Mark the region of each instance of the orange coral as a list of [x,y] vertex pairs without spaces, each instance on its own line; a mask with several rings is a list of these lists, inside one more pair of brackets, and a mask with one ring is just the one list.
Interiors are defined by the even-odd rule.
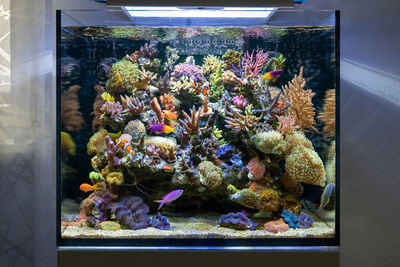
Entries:
[[174,96],[172,95],[166,94],[162,94],[164,95],[160,96],[160,101],[162,105],[163,105],[166,110],[175,110],[175,107],[173,102],[174,100]]
[[305,90],[306,81],[303,77],[303,67],[301,67],[299,75],[295,75],[291,82],[288,83],[288,85],[283,86],[282,89],[287,100],[291,104],[288,109],[290,115],[294,117],[298,126],[300,130],[304,132],[308,132],[309,127],[310,128],[317,132],[319,131],[313,126],[316,123],[314,118],[315,114],[315,109],[312,103],[312,99],[315,94],[311,89]]
[[65,127],[69,131],[80,131],[85,123],[84,118],[83,120],[82,113],[79,111],[80,107],[79,100],[77,94],[82,87],[75,85],[70,87],[67,91],[63,92],[61,96],[61,120]]
[[323,132],[327,134],[326,135],[331,137],[336,135],[335,134],[335,127],[336,123],[335,116],[336,111],[335,102],[335,89],[331,89],[326,91],[324,101],[323,107],[323,111],[318,115],[318,119],[324,123]]
[[163,117],[161,108],[158,101],[156,97],[154,97],[150,102],[150,106],[153,111],[155,112],[160,123],[162,124],[164,120]]
[[208,95],[204,95],[202,99],[203,106],[200,110],[201,115],[202,117],[206,117],[210,115],[212,111],[212,110],[208,105]]
[[294,117],[292,116],[284,117],[286,116],[280,116],[278,117],[279,123],[277,129],[277,131],[284,135],[285,135],[299,128],[299,127],[300,126],[296,125],[296,121]]
[[185,119],[186,120],[179,120],[180,122],[184,127],[187,134],[192,135],[197,135],[199,134],[199,130],[201,118],[201,114],[200,109],[196,112],[196,110],[194,106],[193,107],[191,110],[191,116],[190,116],[184,111],[183,110],[183,115]]

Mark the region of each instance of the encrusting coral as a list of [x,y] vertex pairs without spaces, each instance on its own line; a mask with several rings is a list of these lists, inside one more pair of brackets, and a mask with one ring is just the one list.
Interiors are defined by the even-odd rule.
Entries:
[[317,132],[319,131],[313,126],[316,123],[314,118],[315,116],[315,109],[312,102],[312,98],[313,98],[315,94],[311,89],[305,90],[304,87],[306,86],[306,82],[303,76],[303,67],[301,67],[299,75],[295,75],[291,82],[288,83],[288,85],[283,86],[282,89],[286,98],[291,104],[288,109],[290,115],[294,117],[298,126],[301,131],[306,132],[311,129]]
[[335,136],[336,117],[335,96],[335,89],[331,89],[326,91],[324,101],[323,107],[323,111],[318,115],[318,119],[324,123],[323,130],[323,132],[327,134],[326,135],[330,137]]

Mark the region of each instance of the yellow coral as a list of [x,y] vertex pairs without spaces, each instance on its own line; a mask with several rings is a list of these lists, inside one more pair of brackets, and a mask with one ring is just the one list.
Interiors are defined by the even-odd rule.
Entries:
[[313,126],[316,123],[314,118],[315,114],[315,109],[313,105],[312,100],[315,94],[312,90],[305,90],[306,81],[303,77],[303,67],[301,67],[299,75],[295,75],[291,82],[288,83],[288,85],[283,86],[282,89],[286,98],[288,102],[292,102],[288,109],[290,115],[294,117],[298,126],[299,126],[301,131],[306,132],[310,128],[317,132],[319,131]]
[[103,92],[101,95],[102,99],[108,102],[114,102],[114,97],[112,96],[107,92]]
[[261,197],[259,197],[263,200],[274,200],[279,199],[279,195],[277,191],[273,189],[269,188],[265,189],[261,194]]
[[95,133],[90,139],[87,145],[87,153],[90,155],[95,154],[99,154],[105,151],[106,149],[105,136],[109,134],[108,133],[107,130],[103,129],[101,129],[101,130]]
[[273,130],[266,132],[260,132],[256,134],[251,138],[256,147],[261,151],[267,154],[277,153],[281,152],[276,150],[276,148],[283,140],[283,135],[277,131]]
[[181,80],[176,81],[172,78],[171,77],[170,83],[171,87],[171,91],[176,94],[177,94],[182,90],[186,90],[190,92],[188,93],[192,93],[195,94],[195,91],[193,87],[194,81],[191,79],[185,76],[180,79]]
[[293,148],[297,146],[303,146],[310,149],[313,149],[312,143],[308,140],[302,132],[298,131],[294,131],[288,134],[287,134],[284,141],[279,143],[276,147],[276,151],[278,151],[288,155],[292,152]]
[[108,174],[106,178],[107,183],[113,185],[120,185],[124,182],[123,173],[121,172],[112,172]]
[[204,74],[207,74],[216,72],[219,65],[224,63],[220,58],[213,55],[209,55],[204,58],[203,57],[203,61],[202,70]]
[[323,112],[322,112],[318,115],[318,119],[324,123],[323,132],[327,134],[326,135],[331,137],[336,135],[335,134],[335,124],[336,126],[335,119],[336,110],[335,105],[335,89],[331,89],[326,91],[324,101],[323,108]]
[[177,144],[175,139],[173,138],[168,138],[156,136],[151,136],[153,137],[147,137],[144,142],[146,146],[151,144],[162,149],[162,150],[166,150],[175,149],[175,148]]
[[324,186],[325,182],[325,173],[324,166],[322,161],[316,152],[312,149],[308,148],[304,146],[296,146],[292,151],[286,158],[285,167],[286,171],[292,179],[296,181],[319,186]]
[[76,151],[76,145],[73,140],[70,134],[67,133],[63,131],[61,133],[61,151],[64,152],[68,153],[70,155],[75,155]]

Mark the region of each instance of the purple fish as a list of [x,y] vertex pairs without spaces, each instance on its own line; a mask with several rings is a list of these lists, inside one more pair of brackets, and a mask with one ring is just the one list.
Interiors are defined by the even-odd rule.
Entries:
[[273,79],[279,77],[283,72],[283,70],[273,70],[275,71],[271,71],[266,73],[262,76],[262,78],[267,79]]
[[151,126],[150,125],[149,130],[156,133],[167,133],[174,132],[174,128],[171,127],[167,125],[161,124],[156,124]]
[[161,204],[160,205],[158,208],[158,211],[164,204],[169,203],[175,200],[181,196],[184,190],[174,190],[163,197],[162,200],[158,200],[154,201]]

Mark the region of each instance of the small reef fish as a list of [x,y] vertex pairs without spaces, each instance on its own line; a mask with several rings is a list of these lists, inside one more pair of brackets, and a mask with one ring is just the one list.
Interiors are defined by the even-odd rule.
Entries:
[[97,182],[95,185],[91,185],[87,183],[84,183],[80,185],[79,189],[84,192],[86,193],[90,191],[94,191],[95,190],[100,189]]
[[177,117],[178,117],[176,112],[170,111],[171,110],[167,110],[163,112],[163,116],[169,120],[173,121],[177,121]]
[[275,71],[271,71],[266,73],[261,77],[264,79],[275,79],[279,77],[283,72],[283,70],[273,70]]
[[286,106],[285,105],[283,102],[279,101],[277,101],[275,105],[275,108],[280,109]]
[[194,88],[196,93],[198,93],[202,92],[203,95],[213,95],[213,91],[206,85],[198,83],[193,83],[192,88]]
[[102,99],[108,102],[114,102],[114,97],[109,94],[108,92],[104,92],[104,94],[103,92],[101,96],[102,98]]
[[180,197],[183,193],[184,190],[174,190],[163,197],[162,200],[158,200],[154,201],[160,204],[158,208],[158,210],[165,204],[169,203],[175,200]]
[[332,194],[335,189],[335,184],[333,183],[329,183],[325,188],[321,196],[321,198],[320,205],[318,209],[322,209],[327,206],[330,200],[330,198]]
[[174,168],[172,166],[168,165],[164,165],[162,169],[167,173],[173,173],[174,172]]
[[117,73],[115,76],[115,80],[117,80],[113,83],[112,84],[113,86],[118,84],[121,80],[121,76],[120,73]]
[[115,140],[117,146],[122,149],[128,154],[131,156],[134,156],[135,154],[135,153],[131,144],[124,139],[120,138],[119,138]]
[[151,126],[150,125],[149,130],[155,133],[167,133],[174,132],[175,130],[175,129],[167,125],[161,124],[156,124]]

